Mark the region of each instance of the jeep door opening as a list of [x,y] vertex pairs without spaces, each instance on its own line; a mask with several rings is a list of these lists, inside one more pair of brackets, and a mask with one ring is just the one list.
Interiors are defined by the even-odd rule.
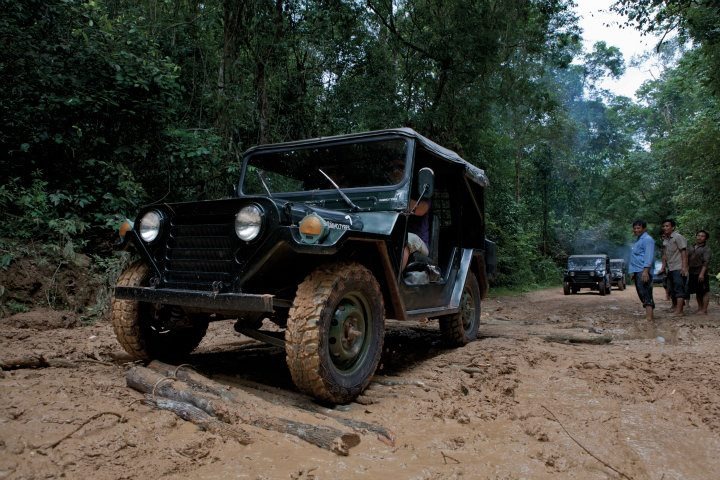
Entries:
[[[141,258],[120,275],[112,304],[112,323],[120,344],[136,359],[179,358],[191,352],[202,339],[211,320],[236,319],[235,330],[253,338],[285,347],[287,366],[298,389],[319,399],[334,403],[347,403],[360,394],[370,381],[381,357],[386,319],[438,318],[442,336],[449,345],[460,346],[477,339],[481,304],[495,267],[495,245],[485,239],[484,190],[489,181],[480,169],[410,129],[393,129],[253,147],[244,153],[239,184],[233,198],[209,201],[153,204],[142,208],[133,224],[120,228],[125,244],[132,244]],[[400,271],[408,230],[411,198],[431,198],[429,255],[415,257],[404,271]],[[260,328],[267,318],[283,331],[265,331]]]

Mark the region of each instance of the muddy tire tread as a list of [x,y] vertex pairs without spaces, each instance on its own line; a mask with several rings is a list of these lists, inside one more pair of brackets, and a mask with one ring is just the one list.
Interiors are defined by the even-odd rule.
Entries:
[[[442,336],[444,340],[448,345],[457,347],[466,345],[468,343],[475,340],[474,338],[467,338],[465,330],[460,313],[439,318],[439,324]],[[475,276],[472,272],[468,272],[468,276],[466,282],[474,283],[474,288],[471,284],[470,288],[473,290],[477,303],[477,322],[479,326],[481,302],[479,296],[479,288],[477,280]],[[475,337],[477,336],[477,324],[475,330]]]
[[[361,392],[371,380],[371,375],[357,392],[347,395],[336,391],[324,381],[320,373],[322,366],[318,352],[321,341],[319,324],[328,298],[332,296],[334,291],[341,289],[342,285],[350,275],[359,276],[363,282],[375,289],[380,306],[380,312],[385,312],[380,289],[372,273],[363,265],[356,263],[342,263],[319,268],[308,275],[298,287],[295,299],[289,313],[286,332],[286,361],[294,383],[301,391],[323,400],[338,403],[351,400]],[[382,352],[382,334],[378,352]],[[384,330],[384,318],[381,326]]]
[[[147,332],[143,332],[141,324],[141,310],[140,303],[136,301],[113,298],[111,305],[111,321],[117,340],[128,354],[136,360],[149,360],[153,358],[176,359],[192,351],[202,341],[207,329],[207,323],[198,322],[195,327],[176,332],[160,342],[149,337]],[[146,283],[149,273],[149,267],[140,261],[129,266],[119,277],[117,282],[117,286],[141,286]]]
[[[143,341],[138,320],[139,312],[139,303],[135,301],[118,299],[113,297],[111,305],[111,322],[118,341],[129,355],[136,359],[147,360],[150,358]],[[117,283],[118,286],[141,286],[147,276],[150,269],[144,263],[136,262],[128,267],[119,277]]]

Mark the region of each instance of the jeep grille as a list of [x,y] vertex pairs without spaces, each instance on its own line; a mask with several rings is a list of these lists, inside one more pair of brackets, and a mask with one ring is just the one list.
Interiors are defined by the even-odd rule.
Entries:
[[593,281],[597,279],[597,277],[591,277],[589,272],[576,272],[574,276],[575,281],[578,282],[589,282]]
[[164,262],[164,285],[169,288],[204,290],[213,290],[214,286],[225,288],[231,283],[235,266],[234,253],[237,241],[233,231],[233,218],[225,216],[176,216],[172,221],[167,241]]

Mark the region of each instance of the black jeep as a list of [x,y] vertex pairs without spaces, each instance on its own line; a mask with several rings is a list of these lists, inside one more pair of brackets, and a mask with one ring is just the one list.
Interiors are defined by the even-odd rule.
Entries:
[[568,267],[564,274],[563,287],[564,295],[575,294],[582,288],[588,288],[599,291],[600,295],[605,295],[611,293],[610,261],[607,255],[603,254],[592,254],[590,255],[571,255],[568,259]]
[[[245,152],[236,194],[223,200],[151,205],[141,208],[134,223],[121,226],[121,236],[135,247],[142,258],[120,275],[112,304],[112,322],[119,342],[135,359],[178,358],[191,352],[201,341],[211,320],[236,319],[235,329],[248,336],[285,348],[287,365],[297,388],[317,398],[334,403],[346,403],[360,394],[370,381],[381,356],[386,318],[402,319],[437,318],[442,336],[453,346],[463,345],[477,338],[481,304],[496,264],[494,243],[485,240],[484,189],[489,182],[483,171],[410,129],[394,129],[254,147]],[[430,200],[428,254],[410,258],[406,269],[400,271],[413,208],[421,200]],[[266,318],[281,328],[260,329]]]
[[610,259],[611,285],[616,287],[620,290],[625,290],[626,286],[626,269],[625,260],[621,259]]

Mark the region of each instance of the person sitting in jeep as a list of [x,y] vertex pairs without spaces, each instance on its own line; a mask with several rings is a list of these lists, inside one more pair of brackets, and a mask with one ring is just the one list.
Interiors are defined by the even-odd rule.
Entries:
[[411,216],[408,220],[408,237],[403,258],[402,271],[407,266],[408,260],[411,255],[417,252],[425,256],[429,255],[428,245],[430,244],[430,218],[429,214],[431,204],[430,200],[419,200],[411,199],[411,205],[414,205],[410,211]]

